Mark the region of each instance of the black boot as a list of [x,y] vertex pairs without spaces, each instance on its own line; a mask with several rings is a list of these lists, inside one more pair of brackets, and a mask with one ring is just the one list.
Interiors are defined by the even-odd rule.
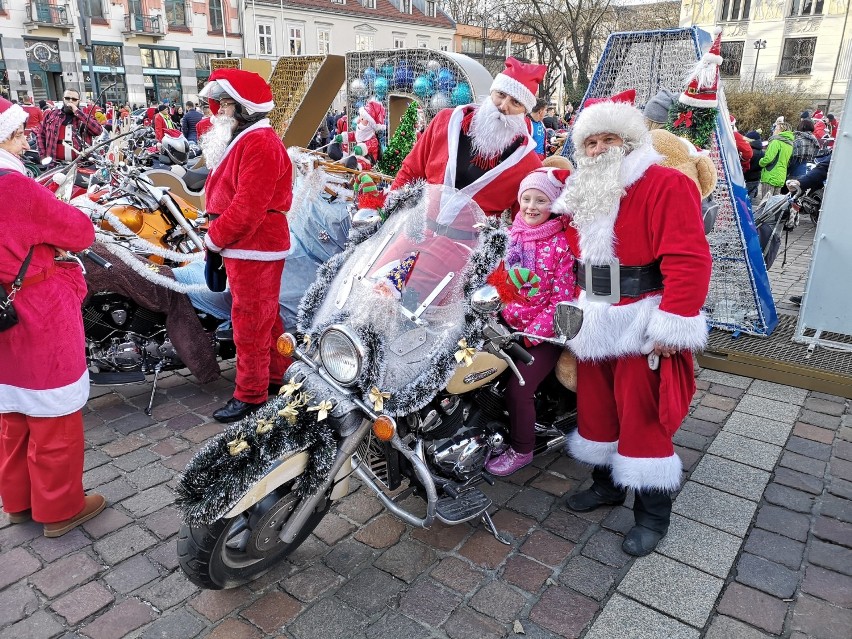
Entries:
[[566,500],[567,507],[571,510],[577,512],[584,512],[591,511],[601,506],[622,504],[625,499],[626,491],[616,486],[613,481],[609,467],[595,466],[592,472],[593,484],[590,488],[571,495]]
[[666,492],[654,490],[650,491],[635,491],[634,516],[635,525],[628,532],[622,545],[624,552],[631,555],[639,557],[650,554],[655,548],[668,531],[672,506],[671,496]]
[[225,406],[215,411],[212,416],[216,420],[221,423],[229,423],[238,421],[263,406],[263,403],[252,404],[244,402],[235,398],[231,398]]

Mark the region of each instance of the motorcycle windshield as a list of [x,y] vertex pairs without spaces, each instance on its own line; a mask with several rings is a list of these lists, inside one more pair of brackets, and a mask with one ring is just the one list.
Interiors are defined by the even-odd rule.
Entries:
[[425,185],[420,192],[395,211],[375,234],[355,247],[328,287],[312,322],[311,332],[316,333],[329,324],[340,323],[355,329],[367,329],[383,347],[381,388],[391,393],[405,387],[430,369],[435,353],[458,340],[465,323],[464,285],[468,277],[470,263],[480,244],[480,232],[485,226],[486,218],[480,207],[468,196],[441,185]]

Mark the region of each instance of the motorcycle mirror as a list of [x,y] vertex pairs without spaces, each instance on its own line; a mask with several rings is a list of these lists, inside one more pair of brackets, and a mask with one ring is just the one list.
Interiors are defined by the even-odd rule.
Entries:
[[356,228],[361,228],[368,227],[379,224],[381,221],[381,217],[376,210],[361,209],[352,216],[352,226]]
[[488,314],[498,311],[503,306],[496,288],[490,285],[485,285],[476,290],[471,297],[471,306],[477,313]]
[[583,320],[583,310],[577,306],[568,302],[561,302],[557,304],[554,317],[554,330],[557,335],[569,339],[573,339],[579,333]]

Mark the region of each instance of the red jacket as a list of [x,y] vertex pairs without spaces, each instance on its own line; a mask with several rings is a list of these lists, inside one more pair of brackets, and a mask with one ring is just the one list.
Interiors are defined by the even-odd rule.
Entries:
[[25,129],[35,129],[39,127],[43,120],[44,115],[42,111],[38,106],[30,105],[23,105],[22,107],[28,115],[28,119],[25,125]]
[[161,113],[157,113],[154,117],[154,121],[155,137],[159,143],[161,142],[165,134],[165,129],[176,129],[176,128],[169,118],[168,123]]
[[735,130],[733,132],[740,161],[743,172],[749,171],[750,163],[753,154],[753,150],[748,140],[742,134]]
[[292,203],[292,165],[282,142],[270,125],[267,118],[240,133],[230,144],[219,164],[211,171],[206,184],[206,208],[208,213],[219,216],[210,224],[205,240],[206,246],[226,257],[260,261],[272,261],[284,259],[289,252],[290,238],[286,215]]

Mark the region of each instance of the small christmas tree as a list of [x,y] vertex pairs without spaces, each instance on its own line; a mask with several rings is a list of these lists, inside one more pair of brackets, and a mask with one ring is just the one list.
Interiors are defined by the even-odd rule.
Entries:
[[381,173],[390,176],[395,176],[399,170],[403,161],[413,147],[416,140],[416,127],[418,104],[411,101],[399,124],[375,168]]

